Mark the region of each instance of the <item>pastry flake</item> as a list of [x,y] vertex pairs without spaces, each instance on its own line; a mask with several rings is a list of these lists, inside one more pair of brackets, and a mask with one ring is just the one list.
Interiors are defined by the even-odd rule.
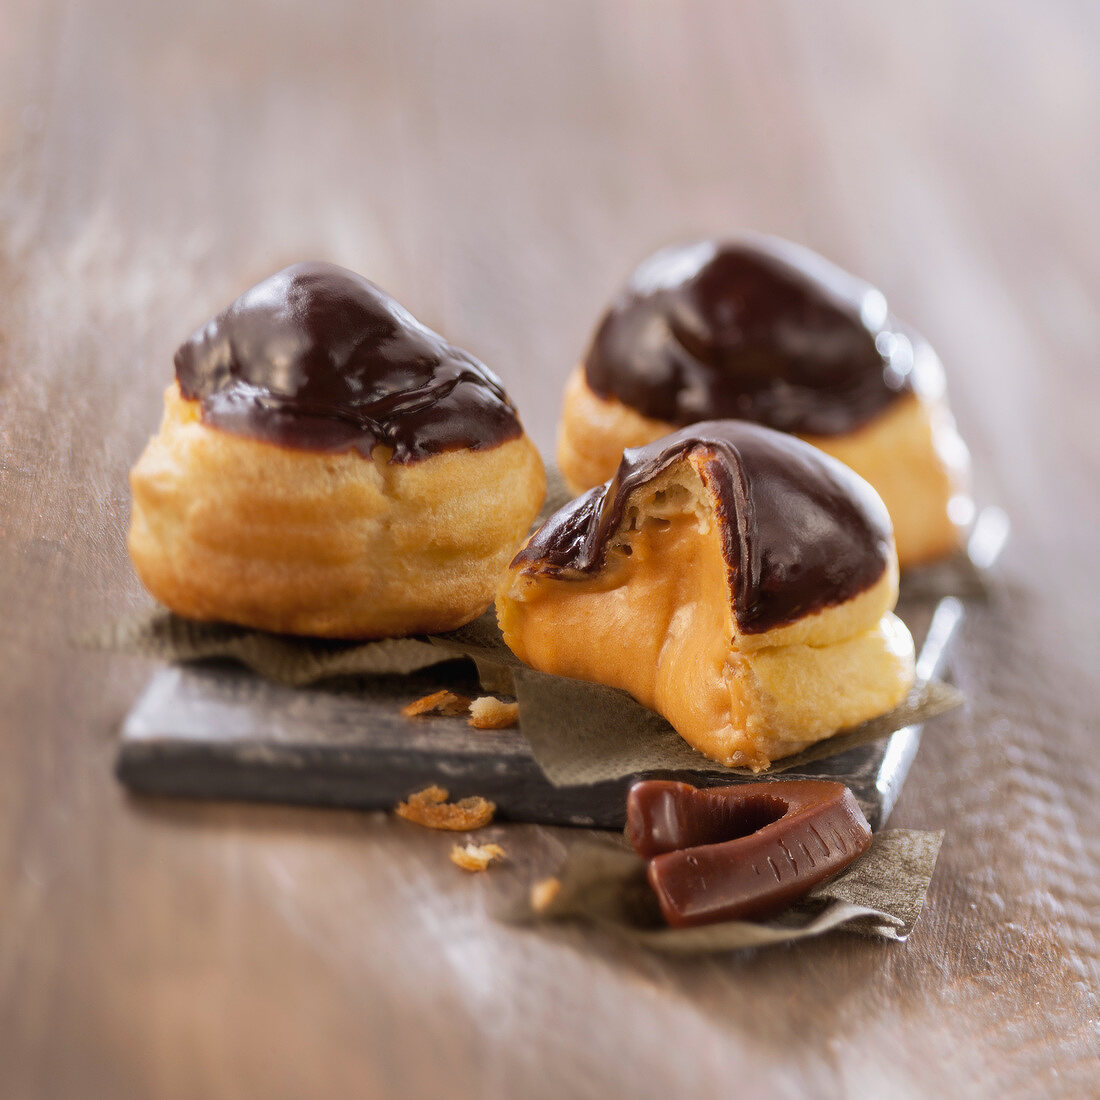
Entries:
[[558,878],[552,876],[533,883],[529,892],[529,902],[532,909],[537,913],[543,913],[551,906],[561,890],[562,884]]
[[517,724],[519,713],[518,703],[500,700],[492,696],[483,696],[474,699],[469,705],[470,716],[468,723],[472,728],[486,730],[510,728]]
[[401,714],[406,717],[441,716],[456,716],[465,714],[470,709],[471,701],[468,697],[443,689],[417,699],[402,707]]
[[494,803],[479,796],[471,796],[454,803],[448,802],[449,792],[444,788],[432,785],[410,795],[407,800],[399,803],[394,812],[405,820],[428,828],[450,831],[462,831],[478,829],[492,822],[496,807]]
[[463,869],[472,872],[485,871],[492,862],[503,859],[505,855],[505,851],[500,845],[493,843],[482,845],[468,843],[464,845],[453,845],[450,855],[451,861]]

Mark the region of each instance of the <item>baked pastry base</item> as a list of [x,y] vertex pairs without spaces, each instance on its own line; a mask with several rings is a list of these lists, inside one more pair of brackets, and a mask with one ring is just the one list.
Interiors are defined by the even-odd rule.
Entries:
[[[800,436],[847,465],[877,489],[893,521],[898,558],[902,568],[920,565],[946,556],[960,547],[971,512],[966,494],[968,456],[941,393],[906,394],[867,425],[842,436]],[[646,445],[676,430],[676,425],[644,416],[618,400],[600,397],[588,387],[582,366],[576,366],[567,383],[558,440],[558,464],[570,488],[577,493],[607,481],[615,473],[624,449]]]
[[546,479],[536,447],[525,435],[489,449],[448,451],[409,465],[392,464],[384,447],[367,459],[356,452],[329,454],[285,448],[207,427],[201,422],[199,402],[184,400],[175,384],[166,391],[164,420],[130,475],[133,504],[128,548],[139,576],[152,595],[179,614],[192,619],[224,621],[270,631],[327,637],[363,639],[452,630],[481,614],[490,603],[499,577],[541,506]]

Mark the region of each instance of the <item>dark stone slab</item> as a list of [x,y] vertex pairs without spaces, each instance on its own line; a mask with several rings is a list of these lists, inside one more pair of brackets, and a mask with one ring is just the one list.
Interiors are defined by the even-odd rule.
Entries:
[[[117,776],[134,792],[208,799],[236,799],[388,810],[409,793],[434,783],[447,787],[453,799],[478,794],[496,801],[501,820],[622,828],[626,791],[636,776],[580,787],[555,787],[545,778],[520,730],[476,731],[462,717],[404,718],[401,706],[441,686],[472,695],[479,691],[473,664],[463,659],[407,676],[358,678],[298,689],[275,685],[229,662],[170,666],[155,675],[125,721],[117,764]],[[874,828],[880,827],[892,809],[920,740],[920,727],[909,727],[887,739],[814,763],[812,775],[785,773],[780,778],[826,777],[839,779],[851,786]],[[963,611],[957,599],[940,602],[934,620],[929,610],[916,606],[904,615],[917,637],[925,637],[918,671],[926,677],[937,672]],[[645,773],[713,785],[743,780],[706,773]]]

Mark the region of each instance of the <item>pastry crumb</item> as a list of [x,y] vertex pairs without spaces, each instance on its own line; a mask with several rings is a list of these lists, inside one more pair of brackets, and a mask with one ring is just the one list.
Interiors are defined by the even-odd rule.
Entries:
[[403,707],[401,713],[406,717],[413,717],[433,715],[446,716],[464,715],[470,708],[471,702],[469,698],[444,689],[417,699]]
[[451,861],[465,870],[472,872],[482,871],[486,870],[491,862],[504,858],[505,854],[504,850],[500,845],[493,843],[482,845],[468,843],[464,846],[458,845],[453,846],[450,855]]
[[561,881],[555,877],[549,877],[533,884],[530,890],[529,900],[532,908],[537,912],[543,912],[551,905],[561,889]]
[[468,725],[477,729],[503,729],[515,726],[518,720],[519,708],[517,702],[506,702],[491,696],[483,696],[474,699],[469,706],[470,715]]
[[405,820],[433,829],[460,831],[480,828],[490,823],[495,812],[496,804],[479,796],[472,796],[453,803],[447,801],[450,793],[445,789],[434,785],[409,795],[407,800],[399,803],[394,812]]

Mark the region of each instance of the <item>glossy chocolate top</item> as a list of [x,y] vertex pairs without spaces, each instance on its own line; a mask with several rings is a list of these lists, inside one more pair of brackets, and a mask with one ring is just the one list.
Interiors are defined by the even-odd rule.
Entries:
[[697,454],[700,460],[700,472],[713,497],[728,570],[733,609],[740,631],[756,634],[850,599],[881,579],[891,556],[892,529],[885,507],[872,488],[845,466],[797,438],[737,420],[693,424],[647,446],[626,451],[614,479],[578,497],[550,517],[512,562],[530,572],[568,580],[594,574],[603,566],[609,544],[623,522],[629,497],[674,464]]
[[202,421],[209,426],[292,448],[325,452],[357,451],[367,457],[378,444],[392,449],[394,463],[410,463],[450,449],[486,449],[522,434],[515,410],[496,377],[470,354],[447,343],[376,286],[351,271],[326,263],[300,263],[284,269],[250,289],[193,335],[175,354],[176,377],[183,397],[200,400]]
[[603,398],[615,398],[651,418],[682,425],[705,419],[737,418],[804,435],[841,435],[867,423],[910,388],[914,356],[911,340],[890,315],[883,294],[807,249],[776,238],[756,236],[730,242],[707,241],[664,249],[644,262],[600,323],[584,362],[587,385]]
[[667,922],[677,928],[733,919],[758,919],[776,913],[851,863],[871,845],[871,829],[851,791],[839,782],[812,780],[774,781],[704,789],[673,781],[650,780],[634,784],[627,797],[627,835],[634,848],[647,862],[647,877]]

